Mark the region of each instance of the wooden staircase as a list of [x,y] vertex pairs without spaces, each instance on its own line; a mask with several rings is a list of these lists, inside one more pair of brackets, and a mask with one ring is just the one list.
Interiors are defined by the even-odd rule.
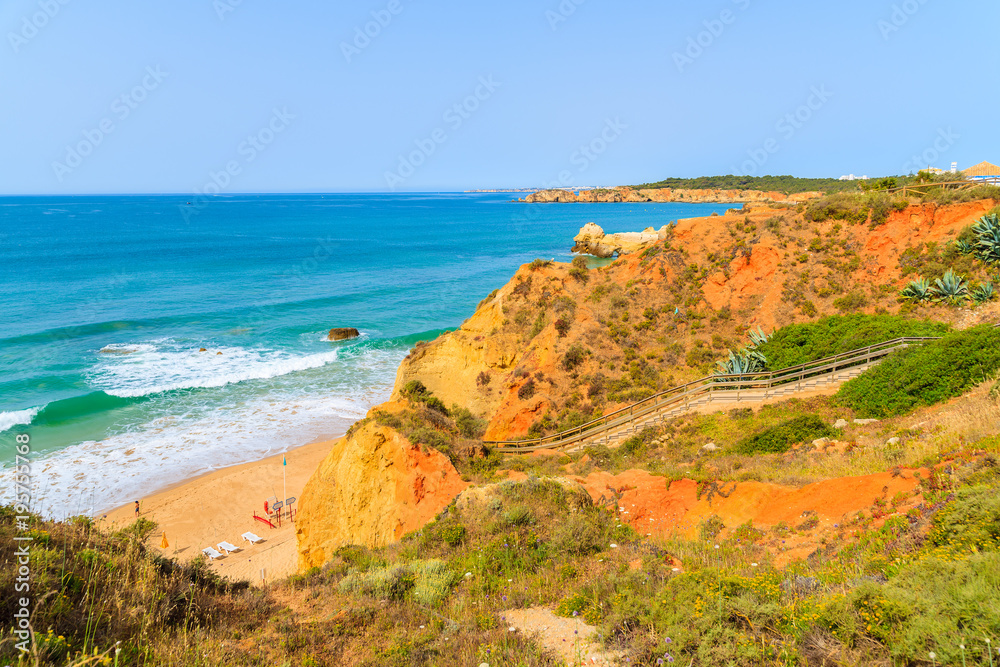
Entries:
[[575,428],[541,438],[503,441],[485,441],[485,445],[496,451],[504,453],[522,453],[558,449],[572,450],[595,444],[614,446],[643,430],[701,406],[717,403],[746,404],[793,395],[839,384],[859,375],[895,352],[910,346],[938,339],[934,337],[907,337],[900,338],[773,372],[741,375],[719,375],[703,378],[665,391]]

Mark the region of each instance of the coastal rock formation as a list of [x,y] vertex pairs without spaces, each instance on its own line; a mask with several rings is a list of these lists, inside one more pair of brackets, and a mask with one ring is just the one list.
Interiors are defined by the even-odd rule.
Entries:
[[300,568],[323,565],[341,545],[354,544],[376,547],[396,542],[405,534],[421,527],[440,512],[467,487],[446,456],[433,449],[414,445],[394,429],[369,421],[338,442],[308,482],[302,494],[296,528]]
[[[395,394],[410,380],[420,380],[448,406],[456,403],[487,419],[486,440],[525,438],[531,428],[541,423],[614,410],[639,392],[696,379],[706,373],[705,361],[719,359],[722,352],[711,351],[711,334],[695,334],[694,325],[717,319],[720,335],[738,341],[746,329],[759,326],[769,331],[779,326],[841,311],[833,302],[853,290],[864,291],[863,312],[899,308],[895,296],[903,281],[899,258],[906,249],[955,238],[961,230],[996,205],[992,201],[945,205],[921,204],[891,214],[883,225],[846,225],[834,219],[805,225],[796,211],[760,205],[738,215],[685,219],[659,232],[641,232],[648,240],[606,267],[588,271],[586,279],[571,274],[569,264],[524,265],[508,284],[489,297],[462,327],[416,349],[399,369]],[[587,226],[582,240],[592,252],[615,250],[598,225]],[[646,389],[610,392],[608,382],[634,388],[646,375],[662,379]],[[625,364],[627,348],[659,353],[649,363],[636,359]],[[817,235],[827,240],[822,251],[808,248]],[[892,285],[876,294],[870,287]]]
[[536,192],[529,195],[522,201],[529,203],[557,203],[574,202],[578,201],[577,195],[573,191],[567,190],[556,189],[552,190],[545,190]]
[[641,249],[648,244],[663,238],[666,231],[666,225],[658,232],[652,228],[647,228],[641,232],[627,232],[606,234],[602,228],[594,223],[587,223],[574,238],[573,252],[589,254],[597,257],[606,258],[628,254]]
[[360,332],[355,328],[334,328],[330,330],[327,339],[331,341],[338,341],[356,338],[360,336]]
[[698,203],[783,203],[796,204],[823,196],[821,192],[807,192],[790,195],[773,191],[767,192],[755,190],[720,189],[683,189],[665,188],[637,189],[625,187],[608,189],[583,190],[578,193],[567,190],[544,190],[533,193],[520,201],[527,203],[554,203],[577,202],[594,203],[647,202],[664,203],[675,202]]

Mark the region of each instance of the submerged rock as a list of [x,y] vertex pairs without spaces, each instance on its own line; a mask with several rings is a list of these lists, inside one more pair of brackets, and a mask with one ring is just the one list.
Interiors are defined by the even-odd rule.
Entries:
[[352,339],[361,336],[357,328],[332,328],[328,335],[328,340],[333,341]]

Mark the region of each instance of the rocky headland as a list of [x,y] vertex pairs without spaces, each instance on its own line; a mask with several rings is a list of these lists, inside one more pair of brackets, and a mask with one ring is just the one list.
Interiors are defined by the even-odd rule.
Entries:
[[806,192],[787,195],[777,191],[767,192],[756,190],[664,188],[642,189],[623,187],[617,188],[575,191],[559,189],[544,190],[533,193],[518,201],[525,203],[639,203],[647,202],[664,203],[673,202],[696,203],[771,203],[796,204],[822,197],[822,192]]
[[[794,209],[757,207],[743,213],[684,220],[659,230],[607,235],[596,225],[586,225],[576,239],[576,251],[620,258],[605,268],[589,270],[540,260],[520,268],[510,282],[486,297],[461,328],[417,346],[400,365],[391,403],[374,408],[365,422],[338,445],[314,476],[303,496],[298,531],[301,566],[318,565],[345,544],[385,545],[434,518],[468,485],[449,457],[435,451],[417,424],[429,419],[446,433],[459,432],[457,425],[407,396],[407,387],[417,383],[446,407],[464,410],[481,420],[484,440],[501,440],[551,432],[561,424],[606,413],[658,390],[707,374],[712,363],[724,355],[726,341],[738,341],[747,329],[760,326],[768,330],[830,314],[896,312],[908,262],[926,249],[955,239],[958,233],[997,204],[989,200],[950,205],[916,204],[891,212],[877,224],[847,224],[834,218],[812,223]],[[656,515],[657,531],[667,532],[691,525],[690,502],[677,500],[686,512]],[[639,479],[577,478],[596,498],[615,485],[641,486]],[[936,320],[984,317],[941,307],[932,310]],[[459,436],[446,447],[453,461],[464,440]],[[784,491],[746,491],[757,498]],[[668,485],[667,494],[679,494],[685,486]],[[872,500],[860,493],[857,507],[867,506]]]

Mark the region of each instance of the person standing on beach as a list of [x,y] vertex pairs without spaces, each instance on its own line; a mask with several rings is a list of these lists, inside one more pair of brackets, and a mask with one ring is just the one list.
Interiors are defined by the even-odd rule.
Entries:
[[140,510],[140,505],[139,501],[135,501],[135,507],[134,509],[136,518],[139,518]]

